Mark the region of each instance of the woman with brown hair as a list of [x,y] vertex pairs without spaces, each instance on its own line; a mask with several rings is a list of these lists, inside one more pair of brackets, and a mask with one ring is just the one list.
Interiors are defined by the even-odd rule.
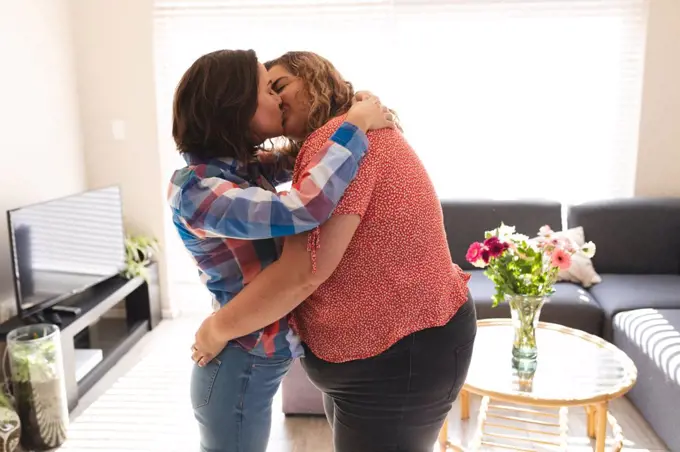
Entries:
[[[358,102],[350,108],[346,119],[321,146],[317,158],[300,168],[301,174],[289,192],[276,193],[274,186],[291,178],[293,158],[285,154],[262,151],[259,144],[282,134],[281,98],[273,89],[268,73],[253,51],[222,50],[199,57],[186,72],[177,86],[173,107],[173,137],[188,165],[173,174],[168,195],[174,224],[185,246],[195,260],[202,280],[212,294],[216,305],[225,306],[265,268],[277,260],[281,252],[281,237],[313,229],[328,219],[357,172],[359,164],[368,148],[365,132],[370,129],[393,126],[391,118],[374,98]],[[191,401],[199,424],[202,452],[264,452],[269,438],[272,399],[293,358],[303,354],[299,339],[290,330],[286,319],[274,319],[235,338],[207,367],[195,366],[191,379]]]
[[[422,164],[401,133],[391,128],[368,133],[370,151],[329,221],[314,230],[286,238],[282,257],[263,271],[227,305],[205,320],[196,335],[194,359],[210,367],[213,358],[230,340],[292,312],[289,321],[302,340],[305,353],[302,363],[311,379],[324,393],[324,402],[337,452],[431,451],[444,420],[465,380],[476,333],[476,314],[467,287],[468,277],[451,261],[438,198]],[[301,169],[316,159],[323,144],[344,119],[352,100],[352,88],[326,59],[309,52],[292,52],[266,64],[276,92],[282,97],[285,133],[300,147],[293,181],[298,181],[305,174]]]

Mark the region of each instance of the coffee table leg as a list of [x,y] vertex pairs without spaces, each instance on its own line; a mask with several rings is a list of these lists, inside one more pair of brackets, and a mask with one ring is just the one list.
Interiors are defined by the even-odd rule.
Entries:
[[469,392],[465,390],[461,390],[460,394],[461,412],[461,420],[465,420],[469,419],[470,415],[470,409]]
[[597,409],[595,405],[590,405],[586,407],[587,419],[587,434],[590,439],[595,439],[596,435],[596,415]]
[[446,450],[447,445],[448,441],[448,416],[444,421],[443,425],[439,433],[439,437],[438,440],[441,450]]
[[606,402],[597,405],[596,414],[596,445],[595,452],[604,452],[605,450],[607,427],[608,419],[607,421],[608,405]]

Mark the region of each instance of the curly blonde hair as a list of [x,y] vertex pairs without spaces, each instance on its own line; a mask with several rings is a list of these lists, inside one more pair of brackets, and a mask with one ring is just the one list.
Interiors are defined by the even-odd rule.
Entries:
[[[352,84],[344,79],[340,73],[331,62],[317,54],[307,51],[292,51],[263,64],[267,70],[278,65],[282,66],[294,76],[300,78],[310,102],[310,109],[305,132],[305,137],[322,126],[332,118],[347,112],[351,106],[354,96],[354,90]],[[291,151],[296,154],[302,143],[291,142]]]

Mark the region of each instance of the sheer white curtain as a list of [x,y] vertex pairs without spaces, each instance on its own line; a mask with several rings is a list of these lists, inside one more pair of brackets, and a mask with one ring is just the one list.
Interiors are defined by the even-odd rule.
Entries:
[[356,88],[372,90],[400,114],[406,136],[428,169],[440,197],[547,198],[570,202],[613,196],[630,196],[633,192],[645,38],[646,0],[239,0],[195,1],[168,0],[155,2],[155,34],[160,142],[171,152],[170,119],[172,92],[185,69],[200,55],[221,48],[255,48],[262,62],[290,50],[312,50],[330,59]]

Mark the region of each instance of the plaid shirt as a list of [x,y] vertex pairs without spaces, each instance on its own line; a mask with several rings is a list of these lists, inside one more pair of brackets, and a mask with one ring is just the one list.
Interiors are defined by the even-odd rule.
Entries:
[[[350,123],[345,122],[337,130],[316,157],[306,166],[300,179],[289,192],[275,193],[274,185],[291,180],[292,172],[278,161],[268,164],[256,163],[246,166],[227,158],[198,161],[185,154],[188,166],[178,170],[172,175],[168,197],[174,224],[185,246],[196,262],[202,280],[221,307],[233,298],[267,266],[279,258],[282,247],[282,237],[296,234],[314,229],[329,218],[350,183],[357,174],[359,163],[368,148],[368,141],[365,134]],[[275,323],[236,341],[247,350],[259,356],[298,357],[302,354],[300,342],[284,318]]]

